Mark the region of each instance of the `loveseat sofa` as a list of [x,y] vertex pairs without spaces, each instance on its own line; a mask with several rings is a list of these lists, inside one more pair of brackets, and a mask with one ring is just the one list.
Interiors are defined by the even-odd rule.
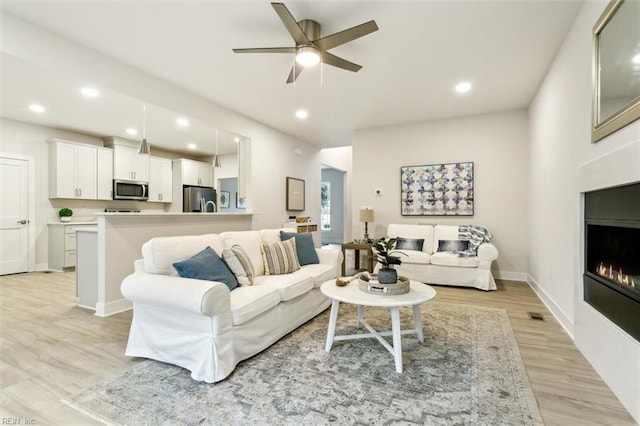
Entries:
[[400,254],[401,265],[394,266],[399,275],[428,284],[436,284],[469,287],[473,287],[484,290],[496,290],[496,285],[491,270],[492,262],[498,258],[498,251],[494,245],[488,242],[490,235],[484,228],[468,226],[399,224],[389,224],[387,228],[387,236],[391,238],[397,238],[396,249]]
[[[189,370],[193,379],[210,383],[217,382],[228,376],[239,362],[263,350],[328,307],[331,302],[320,291],[319,287],[325,281],[336,278],[342,262],[342,254],[339,250],[311,249],[317,255],[319,263],[306,264],[294,272],[277,275],[265,275],[265,261],[262,244],[274,244],[281,241],[280,229],[228,232],[217,234],[154,238],[142,246],[143,259],[135,261],[135,272],[124,279],[121,286],[122,295],[133,302],[133,318],[125,355],[152,359],[180,366]],[[178,276],[174,263],[191,258],[209,246],[220,256],[226,255],[230,249],[242,249],[251,265],[252,285],[242,285],[232,290],[225,283]]]

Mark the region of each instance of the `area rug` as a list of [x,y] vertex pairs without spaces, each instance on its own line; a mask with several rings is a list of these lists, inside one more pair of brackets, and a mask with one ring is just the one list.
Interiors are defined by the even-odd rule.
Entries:
[[[216,384],[207,384],[193,381],[185,369],[150,360],[142,361],[121,375],[83,390],[64,402],[82,412],[106,424],[125,425],[291,425],[410,424],[433,425],[539,425],[543,423],[505,310],[433,302],[422,305],[422,317],[425,339],[421,345],[412,334],[402,337],[404,373],[396,374],[392,356],[374,338],[335,342],[330,353],[324,351],[328,317],[328,310],[257,355],[242,362],[228,378]],[[355,334],[356,308],[342,303],[338,319],[337,334]],[[377,329],[388,329],[390,321],[389,309],[365,308],[365,318]],[[400,312],[403,328],[413,328],[412,310],[404,307]]]

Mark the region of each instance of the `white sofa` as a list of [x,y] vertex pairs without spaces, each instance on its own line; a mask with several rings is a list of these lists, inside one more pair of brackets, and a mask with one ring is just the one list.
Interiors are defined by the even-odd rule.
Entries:
[[440,225],[389,224],[387,228],[387,234],[389,238],[424,239],[422,250],[396,250],[404,254],[399,256],[402,263],[394,267],[399,275],[428,284],[437,284],[454,286],[473,287],[484,290],[496,290],[496,285],[491,270],[492,262],[498,258],[498,251],[493,244],[486,242],[479,245],[476,256],[461,257],[452,252],[437,252],[441,241],[460,241],[458,226]]
[[[295,272],[284,275],[266,275],[261,252],[261,243],[280,241],[279,229],[271,230],[227,232],[220,234],[155,238],[142,245],[143,259],[135,261],[135,272],[124,279],[121,286],[123,296],[133,302],[133,315],[126,355],[153,359],[180,366],[189,370],[193,379],[210,383],[217,382],[228,376],[239,362],[258,353],[327,308],[331,302],[319,291],[320,284],[338,276],[343,256],[339,250],[315,249],[321,263],[305,265]],[[240,245],[249,256],[255,273],[254,285],[238,287],[231,291],[227,285],[219,282],[179,277],[171,264],[189,258],[209,246],[219,255],[233,245]]]

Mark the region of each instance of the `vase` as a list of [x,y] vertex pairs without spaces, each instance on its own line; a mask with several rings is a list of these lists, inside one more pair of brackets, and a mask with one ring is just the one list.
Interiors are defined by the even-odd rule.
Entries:
[[69,222],[71,221],[71,217],[60,217],[60,221],[63,222]]
[[378,270],[378,282],[381,284],[393,284],[397,282],[397,273],[395,269],[389,268],[382,268]]

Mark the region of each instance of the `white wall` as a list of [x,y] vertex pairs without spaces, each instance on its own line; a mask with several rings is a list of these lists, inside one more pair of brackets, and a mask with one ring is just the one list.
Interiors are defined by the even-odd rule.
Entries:
[[[492,241],[498,248],[500,256],[494,267],[495,276],[510,279],[525,280],[527,268],[527,234],[528,130],[528,121],[526,112],[522,110],[463,118],[420,123],[365,130],[356,133],[353,142],[353,183],[352,194],[354,210],[352,217],[354,233],[360,235],[363,225],[358,222],[357,212],[360,206],[372,206],[375,213],[375,233],[377,237],[384,236],[388,223],[416,223],[473,224],[487,227],[494,237]],[[454,162],[474,162],[474,217],[418,216],[402,216],[400,210],[400,167],[405,166],[435,164]],[[373,193],[377,189],[382,189],[382,196],[378,197]]]
[[[530,212],[529,231],[529,281],[575,341],[575,343],[636,420],[640,420],[640,344],[632,339],[582,300],[583,251],[582,246],[583,197],[581,191],[636,181],[640,181],[640,122],[636,122],[595,144],[591,144],[591,84],[592,28],[608,2],[601,1],[584,4],[535,98],[530,109],[530,178],[528,186]],[[601,173],[603,164],[612,165]]]

